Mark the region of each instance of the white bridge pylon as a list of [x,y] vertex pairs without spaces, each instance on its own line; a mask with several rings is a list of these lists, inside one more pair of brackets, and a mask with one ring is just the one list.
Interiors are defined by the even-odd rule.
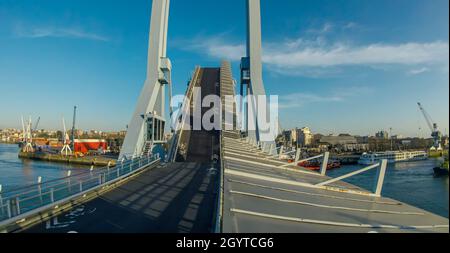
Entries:
[[[136,157],[148,151],[147,148],[155,142],[155,135],[157,136],[156,141],[162,141],[160,137],[163,136],[166,116],[165,114],[166,98],[166,85],[169,89],[169,102],[170,104],[172,94],[171,73],[171,63],[166,54],[167,48],[167,37],[170,0],[153,0],[152,7],[148,55],[147,77],[136,108],[127,130],[127,134],[120,154],[119,159]],[[243,61],[247,62],[246,70],[248,74],[247,94],[258,96],[265,96],[266,94],[262,80],[261,39],[260,0],[247,0],[248,13],[247,26],[248,24],[247,53],[247,57],[243,57]],[[249,131],[249,137],[260,142],[259,126],[256,126],[256,131]],[[256,112],[257,108],[255,108],[254,113],[247,114],[251,121],[257,122],[256,117]],[[161,127],[155,130],[155,124]],[[266,136],[265,142],[272,142],[268,141]]]
[[165,119],[165,89],[167,85],[171,91],[171,61],[166,57],[167,45],[167,37],[168,23],[170,0],[153,0],[149,40],[147,76],[143,89],[139,98],[137,106],[127,130],[127,134],[120,154],[119,159],[136,157],[141,155],[148,140],[148,123],[150,118],[157,117],[160,119]]
[[[244,90],[246,93],[247,101],[245,101],[246,108],[244,113],[245,117],[244,121],[246,125],[245,129],[251,142],[265,144],[268,146],[275,143],[275,139],[278,132],[278,118],[271,118],[269,103],[263,81],[262,50],[261,14],[261,5],[260,0],[247,0],[247,56],[242,58],[241,65],[241,88],[240,95],[244,98]],[[266,100],[263,108],[255,101],[259,98],[263,98]],[[270,129],[263,129],[262,122],[271,124]]]

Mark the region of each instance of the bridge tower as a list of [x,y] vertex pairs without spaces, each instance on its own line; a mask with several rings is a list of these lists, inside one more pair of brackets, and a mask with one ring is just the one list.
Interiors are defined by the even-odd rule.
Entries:
[[[245,131],[252,142],[257,143],[265,143],[270,145],[274,143],[276,136],[270,133],[270,129],[262,129],[258,119],[261,114],[257,112],[265,108],[258,108],[257,101],[258,97],[266,97],[266,92],[263,81],[262,68],[262,51],[261,18],[261,13],[260,0],[247,0],[247,55],[241,59],[241,81],[240,94],[243,98],[245,95],[248,99],[244,102],[241,102],[241,105],[245,106],[245,112],[241,115],[244,115]],[[266,118],[270,118],[270,109],[268,105],[265,112],[267,113]],[[278,119],[269,119],[277,126]]]
[[119,159],[136,157],[146,153],[150,153],[156,147],[164,142],[164,131],[166,123],[166,88],[169,88],[169,101],[171,98],[171,62],[166,54],[167,48],[167,39],[168,23],[170,0],[153,0],[152,7],[148,53],[147,77],[139,98],[135,111],[131,119]]

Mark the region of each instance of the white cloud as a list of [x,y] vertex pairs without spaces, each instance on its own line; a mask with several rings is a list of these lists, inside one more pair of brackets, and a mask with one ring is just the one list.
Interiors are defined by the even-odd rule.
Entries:
[[332,32],[335,27],[335,25],[334,24],[330,22],[326,22],[318,29],[314,29],[314,28],[307,30],[308,33],[317,34],[325,34],[331,32]]
[[231,43],[227,41],[224,34],[220,34],[215,36],[197,36],[196,38],[189,40],[175,40],[172,44],[176,47],[181,49],[190,51],[194,51],[198,53],[204,53],[213,58],[224,59],[234,61],[240,61],[241,57],[245,56],[246,52],[246,48],[245,45],[238,43]]
[[45,27],[38,27],[26,29],[21,26],[17,26],[15,29],[16,36],[23,38],[47,38],[51,37],[58,38],[63,38],[84,39],[98,41],[109,41],[109,38],[95,33],[87,32],[80,28],[73,28],[75,27],[67,28]]
[[423,67],[419,69],[413,69],[408,72],[409,75],[417,75],[428,72],[429,70],[429,68],[425,67]]
[[311,103],[320,103],[339,102],[343,101],[343,97],[337,96],[322,96],[310,93],[293,93],[288,95],[279,97],[279,108],[282,109],[298,108]]
[[310,93],[293,93],[279,97],[279,109],[287,109],[298,108],[303,106],[307,104],[316,103],[338,103],[343,102],[350,98],[358,96],[368,95],[372,92],[372,88],[365,86],[354,86],[352,87],[337,89],[332,92],[328,94],[319,94],[321,95]]
[[343,26],[343,29],[351,29],[359,27],[359,25],[357,23],[353,22],[349,22]]
[[359,66],[363,65],[367,66],[376,65],[403,65],[436,64],[448,62],[449,46],[447,42],[436,41],[438,42],[426,43],[385,44],[372,44],[364,46],[353,46],[346,44],[337,43],[332,46],[316,45],[298,45],[297,47],[285,50],[277,48],[284,48],[283,43],[272,44],[265,48],[264,55],[264,62],[275,66],[288,68],[311,67],[354,66]]
[[[427,72],[431,66],[448,66],[449,42],[437,41],[426,43],[413,42],[392,44],[384,43],[376,43],[364,45],[356,45],[346,42],[340,42],[330,43],[323,37],[319,36],[313,40],[309,40],[304,38],[288,39],[278,42],[271,42],[265,43],[263,53],[263,62],[268,66],[269,70],[286,75],[299,75],[308,74],[318,75],[325,74],[329,72],[340,72],[340,68],[351,66],[364,66],[373,68],[382,69],[386,66],[402,66],[415,67],[420,70],[427,69]],[[185,44],[184,48],[188,50],[193,50],[199,53],[205,53],[210,57],[235,61],[239,61],[241,57],[245,55],[245,45],[241,43],[230,43],[222,33],[221,35],[209,37],[199,37]],[[331,29],[324,25],[324,29]]]

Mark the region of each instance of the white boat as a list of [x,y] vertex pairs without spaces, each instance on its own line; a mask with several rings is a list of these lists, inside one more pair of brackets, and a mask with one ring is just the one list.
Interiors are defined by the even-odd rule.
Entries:
[[423,151],[386,151],[388,152],[365,153],[361,156],[359,160],[359,164],[364,165],[372,165],[380,162],[385,159],[388,160],[388,163],[406,162],[413,161],[427,160],[428,156],[427,152]]

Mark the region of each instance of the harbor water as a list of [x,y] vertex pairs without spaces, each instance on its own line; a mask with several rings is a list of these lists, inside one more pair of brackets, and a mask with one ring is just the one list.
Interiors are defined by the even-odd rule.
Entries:
[[[439,165],[438,159],[429,159],[429,160],[391,164],[388,165],[382,194],[386,197],[392,198],[400,201],[423,209],[447,218],[449,217],[449,176],[439,177],[434,176],[433,168]],[[376,169],[357,175],[343,181],[362,187],[362,188],[371,190],[375,187]],[[340,169],[328,171],[328,175],[332,177],[337,177],[366,167],[362,165],[352,165],[350,166],[345,166]]]
[[53,163],[41,161],[23,160],[18,158],[19,150],[18,145],[8,144],[0,144],[0,184],[5,192],[29,185],[36,184],[39,177],[42,177],[42,181],[48,181],[65,177],[70,169],[72,175],[75,176],[88,172],[90,167],[89,166],[73,165],[62,163]]
[[[438,161],[434,159],[429,160],[404,163],[400,163],[389,165],[386,177],[383,191],[383,195],[418,207],[445,217],[449,217],[449,177],[435,177],[432,169],[438,165]],[[45,181],[61,178],[66,176],[68,171],[71,170],[73,175],[86,173],[89,168],[85,166],[43,162],[42,161],[22,160],[18,158],[19,149],[17,145],[0,144],[0,183],[3,187],[3,192],[24,186],[36,183],[39,176]],[[376,171],[370,171],[345,180],[350,183],[368,189],[372,189],[374,185]],[[352,165],[327,172],[330,177],[336,177],[362,168],[364,166],[356,165]]]

